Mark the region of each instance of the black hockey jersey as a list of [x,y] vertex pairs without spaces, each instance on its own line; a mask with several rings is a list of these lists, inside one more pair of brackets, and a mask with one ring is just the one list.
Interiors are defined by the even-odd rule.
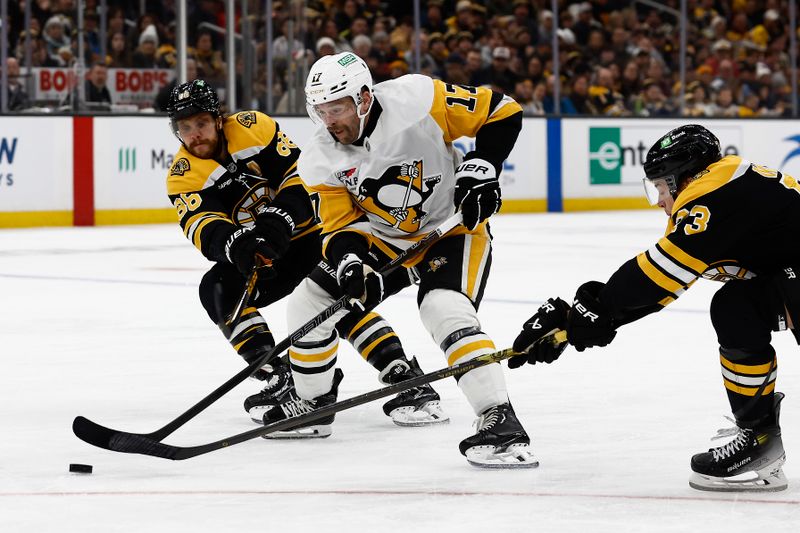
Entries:
[[601,300],[614,310],[616,324],[621,325],[662,308],[676,299],[700,277],[720,281],[747,279],[757,275],[772,275],[787,267],[800,265],[800,243],[797,232],[800,227],[800,184],[792,177],[781,172],[754,164],[737,156],[727,156],[710,166],[678,195],[664,237],[651,247],[626,263],[611,277],[600,295]]
[[308,194],[297,173],[297,160],[301,151],[280,129],[271,117],[256,111],[244,111],[225,118],[223,122],[223,142],[227,143],[227,155],[225,161],[196,158],[183,145],[176,155],[167,176],[167,192],[177,212],[180,224],[186,237],[211,261],[225,261],[224,244],[236,227],[252,224],[258,212],[268,205],[278,205],[290,214],[295,222],[295,238],[319,231]]

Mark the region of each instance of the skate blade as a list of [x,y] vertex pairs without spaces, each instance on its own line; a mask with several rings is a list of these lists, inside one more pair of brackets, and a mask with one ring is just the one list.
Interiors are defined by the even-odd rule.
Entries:
[[534,456],[530,449],[528,444],[512,444],[503,451],[498,452],[496,446],[476,446],[466,450],[466,457],[470,465],[480,468],[493,469],[508,469],[535,468],[539,466],[539,462]]
[[279,432],[271,433],[267,435],[263,435],[262,438],[269,440],[280,440],[303,439],[326,438],[332,434],[332,429],[330,425],[321,425],[317,426],[312,426]]
[[389,416],[396,425],[403,427],[421,427],[449,423],[450,419],[441,409],[439,401],[431,401],[426,403],[418,409],[411,406],[397,408],[390,412]]
[[[779,465],[769,471],[751,472],[729,478],[723,478],[704,475],[694,472],[689,481],[689,486],[697,490],[717,492],[775,492],[785,490],[788,486],[788,480]],[[746,478],[741,476],[750,475]]]

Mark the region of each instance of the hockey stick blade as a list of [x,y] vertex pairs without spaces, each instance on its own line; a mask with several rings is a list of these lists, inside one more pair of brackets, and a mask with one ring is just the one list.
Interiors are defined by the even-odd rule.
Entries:
[[[183,460],[202,455],[249,440],[310,423],[321,418],[399,393],[403,391],[447,378],[459,376],[477,368],[504,360],[519,354],[510,348],[479,356],[460,364],[448,367],[389,386],[362,394],[321,408],[314,411],[231,436],[211,443],[188,447],[174,446],[150,440],[140,435],[130,434],[118,437],[117,442],[121,443],[116,451],[141,454],[175,460]],[[566,333],[561,330],[539,341],[559,343],[566,340]]]
[[[76,417],[73,423],[73,432],[77,437],[91,445],[114,451],[128,451],[114,448],[111,443],[128,442],[119,438],[124,435],[130,441],[134,436],[146,442],[162,440],[181,427],[242,382],[260,368],[285,351],[293,344],[342,309],[347,307],[349,296],[343,296],[276,345],[273,349],[251,363],[179,416],[162,427],[152,432],[143,434],[120,431],[107,428],[81,416]],[[418,254],[428,246],[461,223],[462,217],[460,213],[456,213],[445,221],[436,229],[415,243],[378,271],[382,275],[394,270]],[[252,291],[248,278],[248,284],[241,300],[246,301]]]

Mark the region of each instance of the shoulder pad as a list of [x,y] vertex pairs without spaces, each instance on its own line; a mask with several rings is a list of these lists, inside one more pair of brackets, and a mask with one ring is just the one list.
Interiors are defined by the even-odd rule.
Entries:
[[167,192],[171,195],[192,192],[201,190],[213,183],[215,179],[226,170],[212,159],[199,159],[188,152],[182,145],[170,167],[167,177]]

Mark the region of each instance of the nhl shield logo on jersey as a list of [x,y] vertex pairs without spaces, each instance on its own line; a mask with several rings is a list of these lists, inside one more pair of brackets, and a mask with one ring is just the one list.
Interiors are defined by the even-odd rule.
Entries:
[[187,158],[179,158],[173,165],[170,170],[170,175],[177,176],[183,176],[190,168],[190,164]]
[[255,112],[251,111],[247,111],[245,112],[241,112],[236,115],[236,119],[243,127],[249,128],[256,123],[256,116]]
[[345,185],[349,190],[354,191],[358,184],[358,169],[354,167],[349,169],[343,170],[338,171],[334,173],[334,177],[339,181]]
[[389,167],[379,178],[366,178],[360,183],[357,193],[357,201],[365,211],[376,215],[393,227],[409,233],[413,233],[419,230],[420,224],[427,213],[423,210],[423,205],[433,192],[435,185],[441,181],[441,173],[434,176],[423,177],[423,167],[421,159],[410,163],[403,163]]

